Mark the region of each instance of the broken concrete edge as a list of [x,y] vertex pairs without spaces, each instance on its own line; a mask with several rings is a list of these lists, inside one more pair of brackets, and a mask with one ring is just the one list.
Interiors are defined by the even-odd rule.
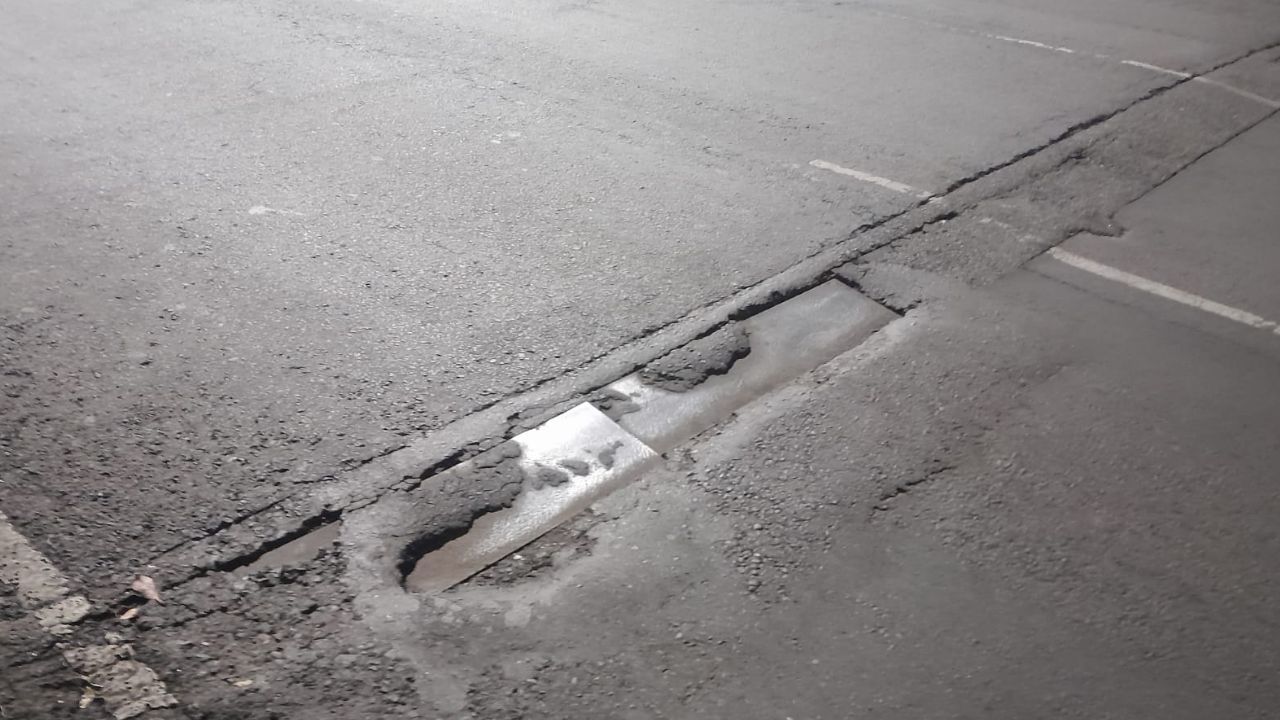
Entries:
[[[559,397],[544,389],[529,396],[514,397],[454,422],[433,435],[415,440],[401,450],[366,463],[342,477],[340,484],[324,487],[305,497],[300,491],[253,512],[192,543],[171,550],[147,562],[147,566],[185,568],[181,575],[168,577],[168,586],[177,586],[212,573],[233,571],[250,565],[269,552],[351,512],[363,509],[390,493],[410,493],[426,482],[480,455],[495,446],[547,421],[579,402],[597,400],[611,383],[644,367],[646,363],[678,349],[650,338],[644,348],[621,358],[605,358],[611,361],[588,370]],[[830,272],[804,277],[800,275],[760,288],[714,310],[717,319],[683,325],[679,321],[662,329],[681,341],[691,341],[776,306],[830,279]]]
[[[416,593],[438,593],[464,581],[545,534],[601,498],[631,481],[658,462],[659,455],[589,403],[582,403],[546,423],[519,435],[511,442],[519,448],[514,460],[522,470],[526,480],[517,497],[506,507],[474,517],[465,532],[414,557],[411,569],[401,565],[402,587]],[[548,483],[541,482],[543,475],[553,474]],[[419,515],[429,521],[430,511]],[[419,532],[435,531],[428,526]]]
[[710,377],[727,373],[731,370],[738,360],[750,354],[751,346],[745,330],[739,322],[731,322],[705,334],[649,363],[639,370],[640,376],[648,385],[672,392],[684,392],[704,382]]
[[[740,407],[863,341],[897,316],[833,279],[743,321],[761,352],[750,354],[740,373],[708,379],[685,394],[654,388],[657,405],[637,408],[651,421],[638,428],[616,422],[590,402],[582,402],[536,427],[445,470],[428,480],[385,494],[376,504],[344,514],[341,543],[351,565],[364,574],[357,587],[379,587],[384,595],[395,588],[439,592],[458,584],[532,541],[641,472],[664,451],[731,416]],[[306,544],[306,535],[293,541]],[[635,374],[626,377],[641,383]]]
[[725,420],[748,403],[803,375],[869,338],[874,333],[899,316],[841,282],[834,279],[742,322],[744,332],[750,336],[751,352],[722,374],[708,376],[695,386],[676,391],[647,382],[642,371],[611,384],[612,397],[625,399],[611,404],[621,426],[659,452],[668,452]]
[[[416,566],[403,587],[420,592],[441,592],[479,572],[547,532],[656,463],[659,456],[733,416],[740,408],[860,344],[898,316],[834,279],[756,314],[717,336],[711,335],[692,345],[691,353],[710,353],[716,357],[696,369],[696,382],[676,389],[648,382],[642,370],[612,384],[607,409],[585,402],[512,440],[522,448],[526,474],[545,471],[545,467],[580,467],[579,476],[557,484],[557,488],[522,492],[511,506],[473,517],[466,532],[452,534],[445,543],[432,542],[432,553],[415,553]],[[428,493],[418,495],[410,525],[433,525],[431,507],[445,504],[446,500]],[[362,542],[382,542],[381,535],[365,533]],[[619,397],[627,397],[628,409],[613,401]],[[694,365],[694,359],[680,358],[677,363]]]
[[[644,329],[639,335],[563,374],[544,378],[515,394],[495,401],[394,452],[368,458],[313,495],[304,495],[308,485],[213,532],[157,556],[148,564],[161,568],[182,568],[169,582],[177,585],[226,565],[243,566],[280,545],[279,538],[290,535],[324,515],[362,509],[396,488],[410,488],[468,458],[458,450],[476,442],[474,438],[494,438],[490,446],[556,413],[681,346],[796,295],[834,276],[860,290],[859,276],[846,270],[850,264],[926,231],[931,226],[972,214],[980,204],[998,199],[1031,182],[1042,182],[1085,157],[1101,165],[1117,137],[1149,128],[1133,117],[1155,102],[1201,104],[1193,80],[1280,45],[1272,43],[1217,64],[1200,74],[1162,84],[1116,109],[1087,118],[1049,140],[1003,161],[956,180],[941,194],[859,226],[782,271],[726,297],[704,304],[668,324]],[[1145,168],[1134,168],[1130,157],[1124,165],[1106,164],[1109,172],[1127,171],[1144,187],[1115,200],[1117,208],[1153,189],[1185,167],[1230,139],[1217,136],[1195,142],[1147,142],[1159,148],[1139,155],[1150,161]],[[1249,119],[1236,122],[1231,138],[1271,115],[1252,105]],[[1056,231],[1038,234],[1045,244],[1059,244],[1071,231],[1067,222]],[[1013,269],[1051,245],[1044,246],[1005,271]],[[899,304],[895,311],[909,310],[911,306]]]

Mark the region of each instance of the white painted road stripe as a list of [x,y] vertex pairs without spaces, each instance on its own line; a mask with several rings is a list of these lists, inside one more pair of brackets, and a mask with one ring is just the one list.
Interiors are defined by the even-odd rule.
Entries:
[[66,579],[45,557],[32,547],[12,525],[4,514],[0,512],[0,581],[15,587],[19,601],[24,607],[34,611],[61,601],[70,595],[69,586]]
[[[1116,59],[1104,54],[1063,47],[1029,39],[988,33],[973,29],[955,26],[924,18],[892,12],[876,10],[869,10],[869,12],[886,17],[922,24],[958,33],[1065,54],[1072,54],[1116,63]],[[1280,101],[1257,94],[1214,79],[1135,60],[1118,60],[1121,64],[1221,88],[1230,92],[1273,108],[1280,108]]]
[[984,36],[993,39],[1016,44],[1025,45],[1051,51],[1067,54],[1077,54],[1076,50],[1069,48],[1052,45],[1032,40],[999,35],[988,35],[984,34]]
[[1191,78],[1193,74],[1185,72],[1162,67],[1155,65],[1132,60],[1122,60],[1121,63],[1130,66],[1172,76],[1184,79]]
[[1234,86],[1206,76],[1195,76],[1193,81],[1217,87],[1275,109],[1280,109],[1280,102]]
[[[73,633],[71,625],[84,619],[91,610],[91,603],[84,596],[71,594],[69,580],[15,529],[4,514],[0,511],[0,581],[16,588],[18,600],[32,615],[43,630],[60,639]],[[133,659],[133,648],[126,643],[80,646],[59,640],[56,645],[71,667],[90,682],[117,720],[127,720],[154,708],[171,707],[178,703],[152,669]]]
[[1272,108],[1280,108],[1280,102],[1209,77],[1201,75],[1195,75],[1183,71],[1175,70],[1132,60],[1123,60],[1123,64],[1164,74],[1183,79],[1189,79],[1194,82],[1200,83],[1223,89],[1229,92]]
[[956,33],[1009,43],[1022,45],[1065,54],[1074,54],[1101,59],[1109,59],[1106,55],[1087,52],[1028,39],[989,33],[970,28],[956,26],[921,17],[881,10],[867,9],[867,11],[877,15],[930,26]]
[[[901,20],[923,24],[958,33],[1065,54],[1077,55],[1116,63],[1116,59],[1105,54],[1086,51],[1060,46],[1029,39],[988,33],[903,14],[871,9],[872,13]],[[1217,87],[1275,109],[1280,109],[1280,101],[1257,94],[1215,79],[1134,60],[1118,60],[1121,64]]]
[[1047,251],[1048,255],[1064,263],[1093,274],[1164,298],[1262,330],[1280,334],[1280,325],[1274,322],[1240,309],[1235,308],[1108,266],[1059,248],[1053,248]]
[[920,190],[909,185],[860,171],[844,167],[819,159],[810,161],[811,166],[854,178],[858,180],[876,185],[895,192],[911,195],[920,199],[927,199],[934,197],[932,193]]

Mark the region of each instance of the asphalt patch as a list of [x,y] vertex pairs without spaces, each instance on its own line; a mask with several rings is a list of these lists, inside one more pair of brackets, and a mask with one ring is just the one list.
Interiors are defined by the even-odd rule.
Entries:
[[724,327],[674,350],[646,366],[640,373],[640,377],[647,384],[671,392],[685,392],[704,382],[710,376],[726,374],[739,359],[747,356],[751,350],[748,334],[742,326],[736,323]]

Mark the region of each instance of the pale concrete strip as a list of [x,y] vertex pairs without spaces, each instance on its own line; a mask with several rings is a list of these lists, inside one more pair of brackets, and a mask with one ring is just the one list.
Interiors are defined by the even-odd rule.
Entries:
[[743,322],[750,341],[750,354],[736,362],[727,374],[715,376],[685,392],[670,392],[646,385],[636,374],[610,384],[609,389],[630,399],[639,410],[622,416],[618,423],[656,450],[663,453],[719,422],[750,401],[850,349],[897,316],[843,283],[833,280],[767,310]]
[[1280,325],[1252,313],[1225,305],[1176,288],[1129,273],[1058,248],[1052,248],[1046,252],[1050,257],[1076,268],[1118,283],[1246,325],[1258,329],[1280,334]]
[[884,188],[898,193],[910,195],[919,199],[927,199],[934,197],[932,193],[915,188],[909,185],[858,170],[847,168],[824,160],[816,159],[809,162],[812,167],[826,170]]
[[[0,512],[0,580],[15,587],[19,601],[32,615],[43,630],[57,638],[72,634],[72,625],[88,615],[92,607],[87,598],[71,593],[69,580],[15,529],[4,514]],[[175,706],[177,702],[153,670],[133,659],[133,649],[127,644],[77,646],[61,640],[56,646],[72,668],[89,680],[117,720],[129,720],[150,709]]]
[[[583,403],[535,428],[513,438],[521,448],[520,462],[528,477],[536,477],[543,468],[562,469],[569,479],[558,485],[524,490],[510,508],[480,516],[466,534],[421,558],[406,579],[406,588],[414,592],[437,593],[456,585],[535,539],[638,476],[660,460],[657,454],[589,403]],[[564,469],[576,467],[577,473]]]

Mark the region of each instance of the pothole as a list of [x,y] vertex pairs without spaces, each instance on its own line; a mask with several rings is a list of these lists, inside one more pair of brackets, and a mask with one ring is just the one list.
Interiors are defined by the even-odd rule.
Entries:
[[[831,280],[735,324],[727,337],[706,336],[706,365],[724,368],[719,374],[707,374],[699,384],[673,393],[669,383],[656,385],[649,381],[656,373],[648,368],[609,385],[606,390],[610,408],[625,408],[627,412],[617,413],[619,425],[659,452],[666,452],[725,418],[743,405],[849,349],[898,316],[837,279]],[[738,333],[749,342],[749,353],[741,349]],[[692,350],[693,356],[704,356],[703,352]],[[666,369],[656,374],[668,376]]]
[[534,429],[521,434],[511,441],[519,447],[519,456],[509,461],[517,464],[524,477],[523,488],[507,507],[473,515],[468,526],[457,528],[461,531],[438,530],[407,547],[399,560],[405,588],[416,593],[439,593],[477,574],[587,508],[593,502],[630,481],[659,460],[657,453],[625,431],[591,404],[584,403]]
[[703,383],[710,377],[727,373],[737,361],[750,353],[751,347],[747,333],[740,323],[733,323],[676,349],[649,364],[638,375],[646,384],[670,392],[685,392]]
[[604,519],[600,514],[588,509],[567,522],[552,529],[531,543],[506,556],[466,581],[466,585],[503,587],[517,584],[540,576],[558,566],[563,566],[578,558],[589,555],[596,541],[589,532]]
[[738,408],[857,345],[897,315],[840,281],[832,280],[732,322],[595,393],[586,401],[492,449],[359,511],[349,529],[353,572],[372,573],[382,582],[392,582],[415,594],[437,594],[466,581],[484,584],[512,583],[546,570],[559,553],[585,553],[586,537],[561,528],[539,543],[533,543],[660,462],[660,455],[731,415]]

